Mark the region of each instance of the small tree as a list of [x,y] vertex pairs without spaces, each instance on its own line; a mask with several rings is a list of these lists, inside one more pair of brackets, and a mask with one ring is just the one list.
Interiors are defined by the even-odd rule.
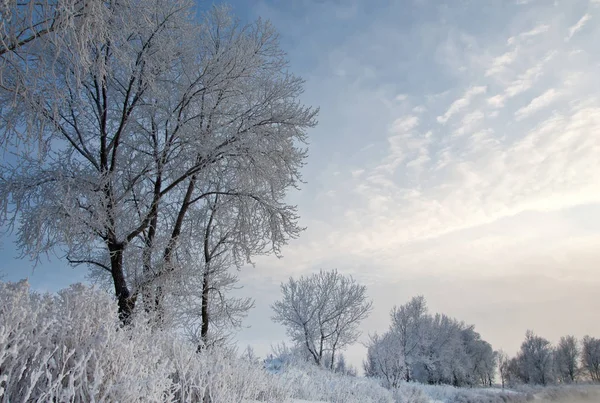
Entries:
[[283,298],[271,305],[275,313],[273,320],[285,326],[288,334],[295,342],[303,346],[308,352],[317,365],[324,365],[326,358],[331,370],[336,362],[336,352],[355,342],[360,334],[358,327],[359,323],[368,316],[372,308],[372,303],[366,299],[366,286],[359,285],[352,277],[341,275],[335,270],[326,272],[322,270],[318,273],[295,280],[291,277],[288,282],[281,285]]
[[385,332],[382,336],[375,334],[370,336],[367,345],[367,359],[363,363],[363,368],[366,376],[369,377],[379,378],[387,388],[397,388],[405,378],[406,374],[406,362],[401,350],[399,341],[396,334],[389,332]]
[[509,380],[509,358],[507,354],[503,350],[499,350],[496,355],[498,372],[501,380],[502,389],[504,389]]

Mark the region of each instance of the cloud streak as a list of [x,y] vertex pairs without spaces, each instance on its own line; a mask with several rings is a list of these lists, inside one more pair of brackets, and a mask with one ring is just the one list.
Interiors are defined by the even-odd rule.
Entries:
[[591,15],[587,12],[586,14],[582,16],[576,24],[569,28],[569,30],[568,34],[565,39],[565,41],[570,41],[576,33],[583,29],[587,22],[591,19]]
[[547,107],[555,101],[560,95],[560,93],[554,89],[549,89],[541,95],[535,98],[527,105],[523,107],[516,111],[515,116],[517,120],[521,120],[526,118],[539,111]]
[[437,121],[442,124],[445,124],[450,118],[470,105],[473,98],[474,98],[478,95],[485,94],[488,87],[482,86],[475,86],[466,90],[466,91],[462,97],[455,100],[449,107],[443,115],[437,117]]

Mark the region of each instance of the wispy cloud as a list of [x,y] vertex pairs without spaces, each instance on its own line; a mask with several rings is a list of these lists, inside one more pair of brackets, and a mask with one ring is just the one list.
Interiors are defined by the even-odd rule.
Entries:
[[530,30],[521,33],[517,36],[512,36],[508,38],[507,43],[509,45],[515,44],[519,40],[521,40],[537,36],[545,33],[549,31],[550,27],[548,24],[542,24],[537,26]]
[[493,96],[487,99],[488,104],[499,109],[505,105],[506,100],[514,97],[532,88],[535,82],[542,76],[544,67],[551,59],[555,56],[556,52],[552,51],[546,55],[535,65],[527,68],[524,72],[520,74],[512,81],[508,84],[502,93]]
[[396,134],[400,134],[408,132],[413,129],[418,125],[419,121],[418,116],[409,115],[397,119],[391,124],[390,132]]
[[517,120],[521,120],[528,117],[533,114],[547,107],[559,97],[560,93],[554,89],[549,89],[541,95],[535,98],[527,105],[523,107],[516,111],[515,116]]
[[437,121],[442,124],[445,124],[451,117],[464,109],[470,105],[472,99],[478,95],[484,94],[488,88],[485,86],[475,86],[466,90],[466,91],[462,97],[455,100],[449,107],[443,115],[437,117]]
[[512,50],[505,53],[504,54],[493,59],[492,64],[485,72],[485,76],[490,76],[495,75],[502,72],[516,60],[518,55],[518,49],[516,48]]
[[582,16],[576,24],[569,28],[569,30],[568,34],[565,39],[565,41],[569,41],[575,34],[581,30],[592,17],[589,13],[586,13],[586,14]]

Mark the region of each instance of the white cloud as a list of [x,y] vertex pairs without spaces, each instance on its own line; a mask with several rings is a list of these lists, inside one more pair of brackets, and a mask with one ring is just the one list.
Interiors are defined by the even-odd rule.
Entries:
[[437,121],[442,124],[444,124],[454,115],[465,108],[470,104],[472,99],[478,95],[486,93],[487,87],[485,86],[473,86],[466,91],[462,97],[454,101],[443,115],[437,117]]
[[496,75],[503,72],[509,66],[514,63],[517,58],[518,53],[518,49],[516,48],[512,50],[505,53],[504,54],[493,59],[490,67],[486,70],[485,75],[486,77]]
[[391,125],[390,132],[395,134],[399,134],[408,132],[413,129],[418,125],[419,121],[418,116],[409,115],[408,116],[404,116],[395,120]]
[[560,93],[554,89],[549,89],[541,95],[535,98],[527,105],[523,107],[516,111],[515,116],[517,120],[521,120],[545,108],[554,102],[560,95]]
[[567,36],[564,41],[569,41],[574,35],[582,29],[591,18],[591,14],[587,13],[585,15],[581,17],[579,21],[576,24],[569,28],[569,31]]
[[549,25],[545,24],[541,24],[528,31],[521,33],[515,37],[515,36],[510,37],[507,41],[507,44],[511,45],[515,43],[517,41],[521,39],[525,39],[537,36],[545,33],[549,31],[550,27]]
[[498,94],[487,99],[487,103],[493,107],[498,108],[500,108],[504,106],[504,102],[506,97],[502,94]]
[[500,108],[504,106],[507,99],[512,98],[532,88],[535,82],[542,76],[544,65],[554,58],[557,52],[550,52],[539,62],[535,65],[529,68],[506,86],[503,92],[487,99],[489,105],[496,108]]
[[485,116],[481,110],[474,110],[474,111],[466,114],[461,121],[460,126],[454,131],[454,135],[460,136],[473,131],[484,119]]
[[363,169],[359,169],[351,171],[351,174],[353,178],[358,178],[362,176],[362,174],[366,171]]

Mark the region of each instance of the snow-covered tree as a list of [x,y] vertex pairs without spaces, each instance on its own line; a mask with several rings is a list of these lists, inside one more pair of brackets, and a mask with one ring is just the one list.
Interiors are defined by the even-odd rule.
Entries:
[[587,373],[591,380],[595,382],[600,382],[600,339],[588,336],[584,336],[582,344],[582,367]]
[[462,331],[462,338],[465,348],[465,352],[468,358],[468,366],[466,372],[468,374],[466,383],[470,385],[477,385],[492,386],[497,366],[496,355],[490,343],[482,339],[480,334],[474,330],[474,326],[470,326]]
[[572,383],[576,381],[579,370],[580,352],[577,339],[573,336],[563,336],[560,340],[556,348],[554,357],[556,374],[559,380],[564,383]]
[[326,365],[326,359],[329,366],[333,370],[337,352],[343,350],[346,346],[355,342],[360,334],[358,327],[361,321],[367,317],[371,310],[372,304],[367,298],[365,286],[359,284],[350,276],[344,276],[336,270],[330,271],[322,271],[307,277],[302,276],[297,280],[290,278],[288,282],[281,284],[282,299],[271,305],[274,312],[273,320],[285,326],[288,334],[297,344],[303,346],[317,365]]
[[398,341],[401,354],[405,361],[405,379],[408,383],[413,377],[411,373],[412,368],[423,353],[425,338],[425,334],[429,320],[427,312],[426,302],[424,296],[418,296],[413,298],[406,304],[392,309],[391,316],[392,321],[390,331],[394,333]]
[[510,366],[512,375],[523,383],[545,385],[552,383],[554,380],[554,366],[553,357],[554,359],[553,349],[550,342],[542,337],[535,335],[532,331],[528,330],[519,352],[515,358],[511,360]]
[[395,333],[387,332],[382,335],[374,334],[369,336],[369,340],[367,344],[367,358],[363,363],[363,367],[366,377],[380,378],[386,388],[397,388],[401,382],[405,380],[407,370],[406,367],[406,361],[402,353],[401,345]]
[[432,384],[451,384],[456,386],[475,385],[490,385],[496,368],[495,354],[490,344],[483,340],[473,327],[443,314],[430,315],[427,311],[425,298],[420,296],[412,299],[406,304],[399,307],[394,307],[391,314],[392,320],[389,331],[380,336],[376,334],[372,336],[367,344],[367,358],[363,365],[367,376],[380,378],[387,387],[394,388],[402,381],[415,381]]
[[[89,36],[77,46],[57,46],[52,40],[35,47],[35,40],[26,45],[31,59],[25,67],[39,74],[19,76],[24,83],[3,88],[2,119],[7,148],[19,158],[2,161],[0,185],[1,223],[16,226],[19,246],[25,254],[34,257],[51,250],[66,251],[66,257],[73,265],[86,264],[112,281],[123,321],[128,319],[139,297],[147,309],[162,312],[172,290],[187,273],[203,273],[207,266],[199,262],[195,271],[183,265],[191,260],[197,233],[203,233],[216,194],[239,219],[220,223],[227,234],[227,249],[236,265],[249,260],[253,254],[278,253],[287,240],[301,232],[295,208],[283,202],[287,190],[299,185],[299,170],[306,155],[301,145],[305,139],[305,130],[315,124],[316,111],[297,102],[304,82],[287,71],[287,62],[271,25],[260,20],[242,27],[224,7],[214,7],[197,23],[192,0],[159,0],[151,2],[103,2],[95,21],[102,26],[101,35]],[[82,31],[66,31],[64,41],[75,40]]]
[[[106,20],[108,8],[104,6],[102,0],[41,0],[31,1],[7,0],[0,3],[0,83],[3,105],[3,116],[8,110],[7,106],[16,106],[10,100],[11,93],[23,94],[36,88],[36,79],[43,75],[53,74],[55,70],[43,71],[35,68],[36,59],[40,57],[52,57],[52,54],[40,52],[46,46],[62,49],[69,47],[82,51],[91,41],[106,34]],[[80,58],[78,62],[82,66],[89,66],[91,62],[88,52],[79,53]],[[5,126],[11,122],[4,121]],[[5,132],[1,135],[13,134]]]
[[509,358],[507,354],[503,350],[499,350],[496,355],[498,372],[503,390],[506,385],[510,383],[509,374]]
[[[76,39],[71,37],[72,31],[78,30],[81,35],[80,41],[85,41],[91,39],[89,35],[85,35],[87,29],[95,29],[94,33],[99,33],[99,27],[93,25],[101,20],[101,16],[95,15],[96,11],[101,13],[100,7],[103,2],[96,0],[45,0],[29,1],[7,0],[0,3],[0,14],[2,18],[0,22],[0,57],[5,57],[11,54],[27,54],[27,48],[35,41],[55,42],[61,39],[66,41]],[[92,27],[84,27],[89,23]]]

